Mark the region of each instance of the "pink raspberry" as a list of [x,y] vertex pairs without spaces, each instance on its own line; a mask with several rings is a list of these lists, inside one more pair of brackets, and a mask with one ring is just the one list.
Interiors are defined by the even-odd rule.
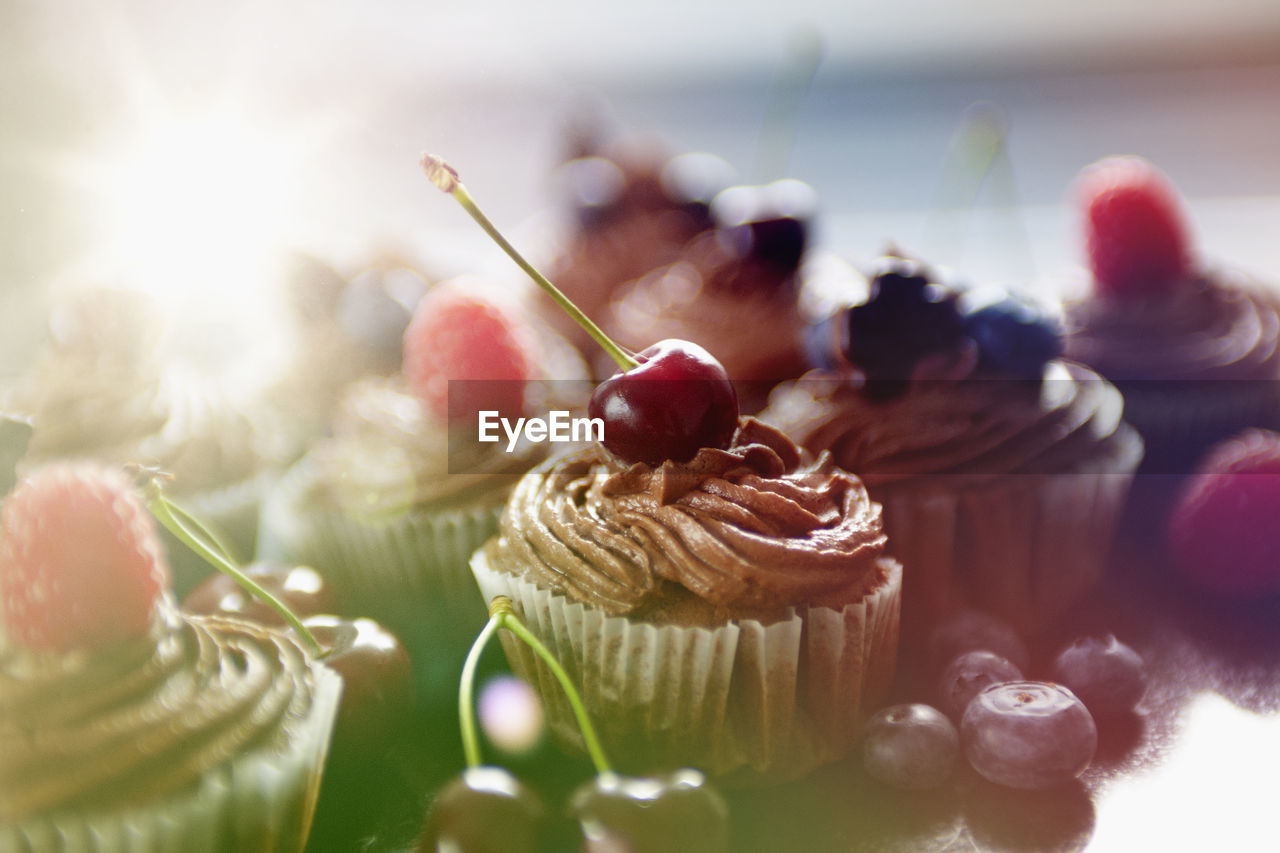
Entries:
[[153,522],[127,478],[117,470],[81,463],[49,466],[24,481],[6,498],[0,518],[4,538],[0,543],[0,601],[11,638],[28,648],[55,651],[89,649],[144,634],[149,629],[158,599],[169,584],[169,573]]
[[1169,523],[1168,540],[1174,561],[1183,575],[1206,590],[1225,595],[1256,596],[1280,592],[1280,525],[1275,524],[1280,515],[1280,433],[1251,429],[1216,446],[1183,489]]
[[1099,161],[1082,172],[1075,191],[1085,214],[1086,248],[1098,292],[1105,296],[1141,296],[1162,292],[1186,276],[1191,267],[1188,231],[1178,194],[1167,178],[1146,160],[1136,157],[1114,157]]
[[480,410],[498,411],[502,416],[519,417],[523,410],[526,383],[532,376],[532,360],[523,343],[519,323],[498,306],[478,296],[464,292],[457,286],[434,287],[419,303],[404,336],[403,370],[414,391],[435,416],[455,422],[474,420]]

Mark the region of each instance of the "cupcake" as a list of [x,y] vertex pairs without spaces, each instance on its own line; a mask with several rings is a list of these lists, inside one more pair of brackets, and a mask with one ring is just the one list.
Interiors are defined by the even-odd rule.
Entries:
[[904,634],[915,643],[947,612],[966,607],[989,611],[1034,634],[1056,621],[1094,585],[1104,568],[1113,527],[1142,452],[1141,439],[1122,419],[1123,399],[1113,386],[1085,367],[1056,357],[1060,346],[1055,324],[1032,303],[1008,295],[995,299],[970,292],[963,301],[916,262],[884,258],[866,300],[843,313],[845,369],[814,372],[776,389],[763,416],[812,452],[829,452],[837,464],[864,479],[873,499],[883,504],[891,552],[905,565]]
[[[7,408],[30,419],[34,428],[24,465],[37,466],[53,460],[77,457],[118,465],[135,464],[157,468],[171,476],[174,499],[207,522],[241,558],[254,553],[259,501],[266,484],[287,462],[289,451],[275,416],[250,389],[238,389],[166,358],[166,322],[152,301],[139,291],[96,289],[76,293],[53,313],[50,339],[30,371],[7,392]],[[180,594],[193,587],[209,568],[183,551],[174,566],[176,586]]]
[[0,550],[0,812],[0,849],[84,851],[218,850],[301,851],[306,842],[341,688],[339,676],[317,664],[291,636],[238,620],[182,615],[172,603],[166,565],[149,517],[119,472],[80,464],[44,468],[19,485],[5,502]]
[[1090,293],[1068,304],[1066,354],[1107,376],[1126,396],[1126,418],[1140,431],[1148,447],[1142,473],[1187,475],[1209,446],[1247,427],[1280,426],[1280,401],[1275,388],[1280,375],[1280,299],[1240,272],[1204,267],[1195,260],[1181,202],[1167,178],[1146,161],[1131,157],[1102,160],[1082,173],[1076,190],[1085,215],[1086,246],[1090,267]]
[[467,568],[471,553],[495,532],[502,507],[518,477],[544,457],[546,445],[520,441],[477,442],[479,412],[497,412],[511,421],[546,402],[545,396],[582,391],[579,384],[535,381],[549,376],[582,378],[585,370],[570,346],[549,336],[537,337],[510,311],[477,293],[468,279],[436,285],[421,302],[405,337],[404,371],[392,377],[369,377],[351,386],[334,416],[328,436],[317,440],[268,497],[262,514],[261,558],[314,566],[325,575],[350,611],[373,617],[397,632],[428,670],[427,680],[443,686],[452,680],[470,642],[485,620],[485,608]]
[[[473,558],[472,567],[485,599],[507,595],[524,622],[550,647],[575,680],[611,754],[643,772],[693,765],[730,780],[761,782],[798,777],[849,752],[863,716],[883,699],[894,673],[901,567],[887,556],[879,509],[857,479],[836,468],[828,455],[813,458],[780,433],[755,420],[735,418],[729,441],[705,443],[685,461],[626,462],[600,446],[546,461],[520,480],[502,517],[499,533]],[[507,642],[506,651],[514,671],[540,689],[553,731],[564,741],[579,742],[571,712],[550,675],[523,644]]]
[[[785,180],[762,187],[735,187],[718,194],[712,207],[718,225],[691,240],[671,263],[659,265],[616,291],[602,325],[609,334],[625,346],[639,349],[658,339],[675,338],[697,341],[722,363],[737,386],[744,411],[754,412],[762,408],[769,389],[780,380],[798,377],[807,366],[801,341],[805,323],[800,310],[801,272],[814,200],[812,189],[799,181]],[[768,335],[751,333],[766,328]]]

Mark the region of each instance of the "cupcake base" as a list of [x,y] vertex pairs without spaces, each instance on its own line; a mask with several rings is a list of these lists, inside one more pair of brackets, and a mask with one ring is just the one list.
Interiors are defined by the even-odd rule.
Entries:
[[[818,766],[844,757],[855,743],[863,719],[886,697],[896,662],[902,567],[892,559],[880,561],[881,580],[859,600],[841,608],[791,607],[775,622],[738,619],[710,628],[650,623],[605,614],[492,567],[481,550],[470,563],[485,600],[508,595],[521,619],[555,654],[579,688],[608,753],[628,772],[653,772],[693,765],[729,784],[774,783],[803,776]],[[503,644],[513,671],[536,687],[541,695],[552,730],[561,741],[582,748],[582,741],[568,703],[553,676],[525,645],[504,634]]]

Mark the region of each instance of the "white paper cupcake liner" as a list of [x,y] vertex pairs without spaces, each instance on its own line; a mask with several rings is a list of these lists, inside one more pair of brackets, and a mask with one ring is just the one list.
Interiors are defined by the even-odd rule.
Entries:
[[259,558],[313,566],[322,573],[335,589],[344,612],[374,618],[397,633],[413,655],[416,647],[427,651],[414,656],[417,664],[436,666],[455,677],[467,650],[488,616],[467,564],[473,552],[496,532],[503,502],[457,509],[415,511],[386,522],[365,521],[331,509],[302,507],[300,499],[309,486],[310,474],[304,463],[286,475],[264,502],[259,541]]
[[903,606],[903,633],[908,642],[922,641],[933,624],[955,609],[970,607],[997,614],[1020,630],[1034,635],[1050,627],[1097,584],[1108,559],[1114,533],[1142,453],[1142,442],[1132,430],[1125,431],[1111,453],[1067,473],[1047,475],[1007,475],[979,484],[948,489],[945,479],[874,489],[872,497],[881,503],[890,552],[906,566]]
[[[767,624],[751,619],[733,620],[715,628],[661,625],[608,615],[490,567],[482,550],[470,564],[486,600],[508,595],[522,619],[559,659],[579,689],[610,756],[630,770],[645,772],[692,765],[732,783],[774,782],[800,777],[819,765],[842,758],[855,743],[863,719],[887,695],[896,661],[902,566],[890,559],[881,562],[886,579],[861,599],[838,610],[824,607],[788,608],[781,620]],[[562,740],[579,746],[583,743],[570,707],[554,677],[524,644],[504,634],[503,644],[513,671],[539,690],[553,731]]]
[[326,755],[342,689],[341,677],[324,667],[315,667],[313,702],[307,717],[297,727],[286,752],[259,750],[244,754],[204,774],[195,786],[139,807],[94,812],[53,814],[9,825],[0,824],[0,851],[22,853],[217,853],[232,850],[248,853],[299,853],[304,849],[313,817]]

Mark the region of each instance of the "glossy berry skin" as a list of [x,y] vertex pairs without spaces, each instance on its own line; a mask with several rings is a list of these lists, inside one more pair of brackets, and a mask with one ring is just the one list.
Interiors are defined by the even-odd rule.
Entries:
[[938,684],[939,706],[953,720],[960,720],[969,703],[977,694],[990,685],[1023,680],[1023,672],[1006,658],[987,650],[972,650],[959,655],[943,671]]
[[162,594],[169,588],[169,572],[151,515],[147,512],[127,477],[117,469],[86,463],[63,463],[44,468],[21,482],[4,501],[0,524],[0,619],[11,639],[28,648],[56,652],[93,650],[147,633]]
[[735,186],[722,191],[713,201],[711,211],[718,227],[731,233],[743,253],[763,262],[782,272],[789,272],[798,268],[808,241],[808,229],[816,208],[816,195],[810,186],[802,182],[788,179],[761,186]]
[[1081,637],[1063,649],[1054,660],[1051,671],[1051,679],[1069,688],[1095,716],[1131,712],[1145,695],[1148,681],[1144,661],[1137,652],[1111,635]]
[[1018,669],[1025,672],[1030,662],[1030,653],[1025,643],[1014,628],[996,616],[977,610],[966,609],[955,612],[945,618],[931,633],[929,639],[929,657],[936,672],[940,671],[963,653],[975,650],[990,651],[1008,660]]
[[1080,775],[1089,766],[1097,747],[1097,732],[1094,720],[1082,702],[1066,687],[1046,682],[1019,681],[993,685],[980,692],[968,705],[961,722],[961,742],[966,757],[977,772],[992,782],[1020,789],[1046,789],[1066,783]]
[[475,427],[478,411],[497,411],[501,417],[519,418],[523,413],[526,384],[533,374],[533,362],[525,346],[517,320],[488,300],[468,292],[460,285],[437,285],[418,304],[412,320],[404,333],[403,371],[411,387],[430,413],[443,421]]
[[667,339],[644,350],[637,357],[642,364],[623,373],[618,372],[598,385],[589,400],[589,417],[604,419],[604,447],[627,463],[643,462],[655,466],[666,460],[681,462],[689,460],[703,447],[727,449],[739,424],[738,396],[723,366],[702,347],[687,341]]
[[871,280],[868,300],[845,310],[845,355],[848,361],[863,371],[866,378],[864,393],[877,400],[892,397],[905,391],[913,369],[924,356],[952,351],[961,345],[965,335],[964,323],[957,308],[957,295],[946,287],[932,282],[923,266],[907,259],[888,257],[880,261],[879,268]]
[[1217,596],[1248,599],[1280,594],[1280,524],[1275,523],[1280,514],[1280,433],[1266,430],[1248,430],[1216,446],[1205,458],[1197,472],[1184,484],[1168,524],[1167,541],[1174,563],[1181,575],[1199,588]]
[[410,658],[399,639],[379,623],[367,618],[350,619],[331,615],[318,615],[303,619],[303,623],[320,644],[323,662],[342,676],[344,685],[334,736],[334,754],[344,757],[367,757],[393,744],[412,712],[413,676]]
[[939,710],[928,705],[913,703],[892,706],[881,710],[869,719],[863,731],[863,764],[869,775],[896,788],[907,790],[928,790],[942,786],[953,773],[959,752],[959,736],[954,724]]
[[[316,570],[307,566],[295,566],[273,563],[255,563],[243,568],[244,573],[282,602],[299,618],[324,613],[334,613],[337,609],[337,598],[332,589]],[[229,575],[216,571],[197,586],[183,600],[183,609],[189,613],[231,615],[267,625],[282,627],[287,624],[275,610],[242,587]]]
[[443,787],[431,803],[417,849],[423,853],[533,853],[538,849],[538,833],[545,811],[537,795],[504,768],[493,766],[467,768]]
[[569,799],[569,812],[581,824],[585,841],[584,850],[601,852],[622,849],[634,853],[666,853],[677,850],[687,853],[723,853],[728,850],[728,807],[722,796],[710,786],[698,770],[683,769],[662,777],[631,778],[612,773],[600,774],[577,789]]
[[981,369],[1015,378],[1038,379],[1042,377],[1045,365],[1062,354],[1063,346],[1060,325],[1043,310],[1031,301],[1011,295],[967,314],[964,319],[965,331],[978,347]]
[[1167,178],[1148,161],[1135,157],[1116,157],[1102,160],[1083,171],[1077,183],[1077,196],[1084,212],[1086,250],[1098,294],[1114,298],[1143,297],[1165,292],[1187,276],[1191,266],[1188,233],[1177,192]]

